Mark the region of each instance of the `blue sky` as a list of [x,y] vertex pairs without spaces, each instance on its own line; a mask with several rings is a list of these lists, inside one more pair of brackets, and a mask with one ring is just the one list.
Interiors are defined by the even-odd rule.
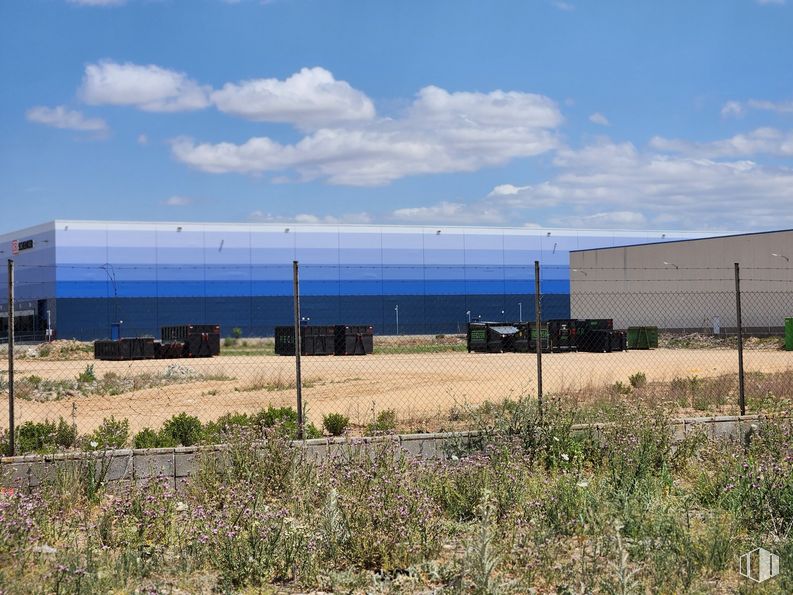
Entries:
[[57,218],[144,220],[347,222],[358,223],[527,225],[552,227],[758,230],[793,226],[793,3],[782,0],[721,0],[689,2],[482,0],[0,0],[0,178],[1,232]]

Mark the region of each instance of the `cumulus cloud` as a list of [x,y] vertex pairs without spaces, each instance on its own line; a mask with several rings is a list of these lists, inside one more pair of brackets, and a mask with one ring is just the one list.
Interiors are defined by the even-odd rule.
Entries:
[[707,157],[726,157],[749,156],[761,154],[768,154],[782,156],[788,156],[793,155],[793,131],[784,132],[773,128],[766,127],[757,129],[748,133],[737,134],[730,138],[709,142],[693,142],[677,139],[669,139],[657,136],[651,139],[650,144],[656,150],[685,154],[690,156]]
[[132,106],[145,111],[158,112],[171,112],[203,109],[209,105],[209,87],[203,86],[188,78],[185,74],[153,65],[140,65],[129,63],[120,64],[112,61],[105,61],[95,64],[90,64],[86,66],[81,88],[78,93],[87,104],[98,105]]
[[592,123],[603,126],[609,126],[610,124],[609,120],[602,114],[598,112],[590,114],[589,119]]
[[212,101],[220,111],[252,120],[293,123],[303,129],[311,129],[340,123],[371,120],[375,114],[374,104],[366,95],[350,86],[347,82],[336,80],[331,72],[319,67],[303,69],[283,81],[273,78],[248,80],[237,84],[229,83],[211,95]]
[[302,179],[325,179],[333,184],[364,186],[382,185],[405,176],[434,173],[472,171],[488,166],[501,165],[515,158],[541,154],[559,146],[555,130],[562,123],[562,116],[555,102],[545,96],[528,93],[496,91],[489,93],[451,92],[432,86],[422,89],[402,116],[319,128],[293,144],[281,144],[267,137],[254,137],[243,143],[199,143],[187,138],[176,139],[172,144],[173,155],[179,160],[193,167],[212,173],[234,172],[251,174],[294,169]]
[[757,228],[793,224],[793,215],[789,207],[793,198],[793,169],[764,166],[749,160],[727,161],[638,150],[632,143],[615,143],[607,138],[579,149],[566,148],[559,151],[555,161],[560,172],[551,179],[535,184],[521,186],[506,184],[495,187],[486,201],[491,207],[518,214],[531,212],[533,218],[537,218],[537,209],[551,207],[569,212],[563,219],[553,219],[559,223],[566,221],[576,225],[597,227],[676,226],[691,228],[710,226]]
[[339,216],[327,215],[323,216],[321,215],[302,213],[292,216],[282,216],[276,215],[259,210],[251,212],[248,216],[248,220],[253,222],[266,223],[276,223],[331,224],[367,224],[372,222],[372,216],[365,212],[352,213],[344,214]]
[[459,202],[450,202],[444,201],[435,205],[424,207],[403,208],[394,210],[389,216],[390,220],[402,223],[449,224],[506,224],[505,214],[498,209],[479,204],[471,205]]
[[26,116],[29,121],[58,128],[71,130],[103,133],[107,131],[108,127],[105,121],[100,118],[91,118],[85,117],[80,111],[70,110],[63,106],[50,107],[42,106],[37,106],[27,110]]
[[163,204],[167,206],[180,207],[188,206],[193,204],[194,200],[189,197],[179,195],[175,195],[170,197],[163,201]]
[[793,114],[793,100],[774,101],[766,100],[751,99],[743,103],[738,101],[728,101],[722,108],[721,113],[722,117],[739,117],[744,115],[750,109],[765,111],[771,111],[782,115]]

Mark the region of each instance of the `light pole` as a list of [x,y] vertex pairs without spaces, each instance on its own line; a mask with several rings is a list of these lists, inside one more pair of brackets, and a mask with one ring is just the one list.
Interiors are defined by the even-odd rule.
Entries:
[[466,311],[467,321],[470,325],[471,319],[471,312],[472,311],[468,310]]
[[785,259],[788,263],[790,262],[790,258],[782,254],[776,253],[771,253],[771,257],[772,256]]
[[394,309],[395,310],[396,326],[396,334],[399,335],[399,305],[397,304]]
[[519,310],[519,322],[522,322],[522,302],[518,302]]

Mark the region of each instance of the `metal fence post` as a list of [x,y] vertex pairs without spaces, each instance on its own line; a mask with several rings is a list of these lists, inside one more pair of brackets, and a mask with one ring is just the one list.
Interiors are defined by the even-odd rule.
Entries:
[[8,388],[9,410],[9,456],[15,456],[15,423],[14,366],[14,320],[15,316],[14,311],[14,261],[8,258],[8,368]]
[[743,352],[743,332],[742,327],[741,304],[740,275],[740,270],[739,263],[734,263],[735,279],[736,303],[737,339],[738,343],[738,356],[739,396],[739,400],[740,416],[746,415],[745,406],[745,394],[744,375]]
[[300,303],[299,292],[299,264],[296,259],[293,263],[293,288],[294,310],[294,328],[295,338],[294,342],[295,350],[295,378],[297,402],[297,439],[303,439],[304,435],[304,427],[302,397],[301,351],[302,352]]
[[[541,328],[541,305],[540,282],[540,265],[539,261],[534,261],[535,277],[535,313],[536,337],[537,382],[538,406],[540,415],[542,415],[543,403],[542,372],[542,351]],[[532,337],[530,332],[529,339]]]

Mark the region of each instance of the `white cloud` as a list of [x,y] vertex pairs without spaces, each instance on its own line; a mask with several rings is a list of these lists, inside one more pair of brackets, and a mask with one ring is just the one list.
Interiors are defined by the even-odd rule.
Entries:
[[428,207],[403,208],[395,210],[390,214],[389,219],[394,221],[401,222],[435,224],[504,224],[506,220],[503,212],[496,208],[490,208],[481,204],[468,205],[464,203],[444,201]]
[[189,197],[178,195],[174,195],[163,201],[163,204],[167,206],[180,207],[188,206],[193,204],[194,200]]
[[127,0],[67,0],[69,3],[84,6],[119,6],[125,4]]
[[782,114],[788,114],[793,113],[793,100],[774,102],[766,100],[760,100],[752,99],[747,102],[748,106],[754,109],[772,111]]
[[37,106],[27,110],[26,116],[29,121],[54,127],[63,129],[103,133],[107,131],[108,127],[105,121],[100,118],[87,118],[80,111],[70,110],[63,106],[57,106],[52,108],[43,106]]
[[609,120],[601,113],[597,112],[590,115],[589,119],[592,123],[603,126],[609,126],[610,124]]
[[621,228],[625,229],[630,228],[640,228],[645,226],[647,222],[646,217],[640,212],[625,210],[617,211],[600,212],[588,215],[571,216],[559,217],[551,219],[551,224],[567,227],[594,228]]
[[137,142],[142,145],[147,145],[149,141],[148,137],[146,134],[142,133],[140,134],[139,134],[137,138]]
[[566,2],[562,0],[552,0],[551,4],[558,9],[567,12],[573,11],[576,7],[570,3]]
[[575,225],[616,227],[657,226],[748,228],[773,227],[793,224],[793,214],[789,206],[793,200],[793,169],[763,166],[751,161],[722,161],[641,151],[630,143],[614,143],[606,138],[579,150],[567,149],[560,150],[555,161],[561,170],[554,178],[535,184],[523,186],[503,185],[495,187],[486,202],[492,207],[512,214],[511,219],[530,211],[534,220],[538,218],[537,209],[551,207],[570,213],[562,218],[552,215],[557,223],[568,221]]
[[318,129],[294,144],[284,145],[266,137],[255,137],[241,144],[227,143],[197,143],[190,139],[177,139],[171,144],[174,156],[188,165],[212,173],[236,172],[249,174],[293,170],[303,179],[327,179],[330,183],[363,186],[383,185],[405,176],[447,172],[474,171],[487,166],[501,165],[515,158],[541,154],[559,146],[555,131],[563,120],[555,102],[545,96],[527,93],[495,91],[491,93],[450,92],[431,86],[421,90],[403,116],[393,119],[385,118]]
[[721,116],[725,118],[732,117],[741,117],[744,113],[744,107],[740,102],[731,100],[725,103],[721,110]]
[[650,146],[657,150],[684,154],[689,156],[706,157],[710,158],[748,156],[760,154],[767,154],[783,156],[793,156],[793,131],[785,132],[772,128],[765,127],[757,129],[748,133],[739,134],[729,138],[710,142],[693,142],[676,139],[669,139],[662,137],[655,137],[651,139]]
[[372,218],[367,212],[350,213],[337,216],[328,215],[324,216],[303,213],[292,216],[280,216],[265,212],[257,209],[248,215],[248,220],[253,222],[292,223],[317,224],[321,223],[330,224],[367,224],[372,222]]
[[221,89],[212,93],[212,100],[219,110],[237,116],[257,121],[284,122],[293,123],[303,129],[311,129],[339,123],[371,120],[375,114],[374,105],[366,95],[350,86],[347,82],[336,80],[331,72],[319,67],[302,69],[283,81],[274,78],[249,80],[236,84],[228,83]]
[[201,109],[209,105],[209,87],[202,86],[188,78],[185,74],[153,65],[121,64],[110,61],[104,61],[99,63],[87,65],[79,94],[86,103],[97,105],[108,105],[131,106],[147,111],[158,112],[171,112]]
[[728,101],[722,108],[721,113],[722,117],[738,117],[743,116],[748,109],[771,111],[782,115],[793,114],[793,100],[776,101],[751,99],[743,103],[736,101]]

